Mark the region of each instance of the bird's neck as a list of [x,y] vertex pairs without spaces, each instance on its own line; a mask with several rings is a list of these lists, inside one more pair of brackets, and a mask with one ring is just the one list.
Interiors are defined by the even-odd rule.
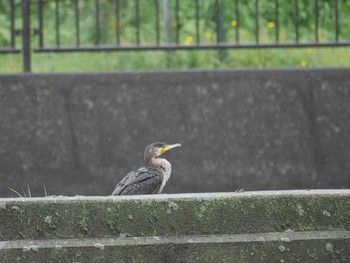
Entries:
[[160,170],[161,170],[162,178],[162,183],[159,189],[159,192],[157,193],[161,193],[162,191],[162,190],[170,177],[171,173],[171,164],[166,159],[158,158],[152,158],[154,159],[150,159],[147,163],[146,161],[146,166],[154,167]]
[[163,169],[167,169],[168,171],[169,167],[171,170],[171,165],[166,159],[160,158],[152,158],[148,160],[147,160],[145,164],[147,165],[145,166],[154,166],[158,167],[159,166],[163,168]]

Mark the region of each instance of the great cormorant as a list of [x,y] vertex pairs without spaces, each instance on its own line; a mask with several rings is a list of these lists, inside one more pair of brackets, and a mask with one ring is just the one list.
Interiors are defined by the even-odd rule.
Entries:
[[117,185],[112,195],[128,195],[151,194],[160,194],[162,191],[171,174],[171,165],[166,159],[160,158],[156,158],[169,150],[181,146],[179,143],[170,145],[162,142],[155,142],[145,148],[144,158],[145,166],[131,172],[126,175]]

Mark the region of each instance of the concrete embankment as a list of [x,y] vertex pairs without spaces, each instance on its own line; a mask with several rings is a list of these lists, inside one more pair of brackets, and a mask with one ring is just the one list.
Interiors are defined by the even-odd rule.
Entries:
[[81,197],[11,198],[0,200],[0,257],[8,262],[189,262],[350,262],[350,190],[300,190],[298,191],[273,191],[230,193],[162,195],[119,197]]

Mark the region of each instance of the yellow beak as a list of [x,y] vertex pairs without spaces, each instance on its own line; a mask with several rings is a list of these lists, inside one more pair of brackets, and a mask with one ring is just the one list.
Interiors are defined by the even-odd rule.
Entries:
[[177,143],[177,144],[168,145],[164,146],[161,150],[161,154],[163,154],[169,150],[177,147],[181,147],[181,144]]

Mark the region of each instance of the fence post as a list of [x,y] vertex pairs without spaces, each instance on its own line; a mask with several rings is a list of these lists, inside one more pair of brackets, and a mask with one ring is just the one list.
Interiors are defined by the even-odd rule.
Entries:
[[15,49],[15,5],[14,0],[11,0],[10,3],[10,18],[11,22],[10,26],[11,36],[11,48],[14,49]]
[[23,26],[22,34],[23,40],[23,45],[22,49],[23,55],[23,71],[25,72],[29,72],[31,71],[30,42],[30,1],[32,0],[22,0],[22,6]]

